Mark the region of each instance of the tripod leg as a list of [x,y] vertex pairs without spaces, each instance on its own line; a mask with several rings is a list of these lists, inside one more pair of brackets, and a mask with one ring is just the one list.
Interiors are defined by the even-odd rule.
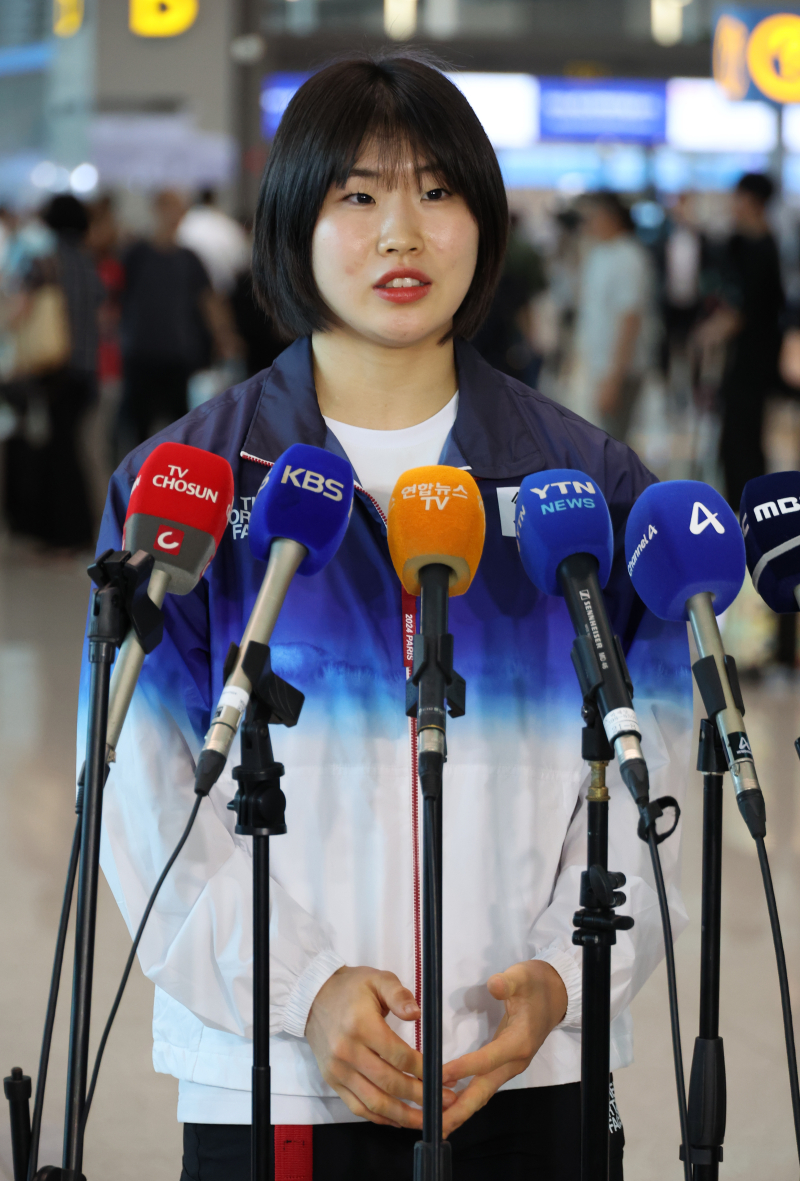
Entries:
[[722,774],[706,773],[704,779],[703,858],[700,1006],[699,1035],[695,1043],[690,1079],[688,1110],[690,1144],[695,1158],[694,1181],[717,1181],[726,1121],[726,1081],[723,1042],[719,1035],[722,815],[723,801]]
[[253,839],[253,915],[254,995],[252,1093],[252,1124],[251,1173],[252,1181],[270,1181],[272,1170],[272,1136],[270,1106],[271,1086],[269,1053],[269,836],[255,835]]
[[[596,943],[584,937],[582,974],[583,1010],[581,1054],[581,1181],[608,1181],[609,1170],[610,991],[611,948],[598,934]],[[588,797],[588,865],[607,869],[608,851],[608,794],[605,784],[603,767],[602,786],[595,784],[595,775]]]

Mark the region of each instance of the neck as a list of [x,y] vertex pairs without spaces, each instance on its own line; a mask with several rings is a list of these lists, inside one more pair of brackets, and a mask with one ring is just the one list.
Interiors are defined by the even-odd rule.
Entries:
[[433,416],[449,402],[457,390],[457,377],[452,339],[439,345],[441,330],[429,339],[406,347],[389,347],[334,329],[312,335],[314,378],[319,405],[323,415],[348,424],[369,429],[388,430],[401,429],[418,424]]

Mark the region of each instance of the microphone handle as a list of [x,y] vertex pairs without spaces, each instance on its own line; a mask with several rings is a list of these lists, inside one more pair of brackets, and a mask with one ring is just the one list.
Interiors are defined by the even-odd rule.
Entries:
[[715,720],[726,754],[730,772],[741,811],[742,806],[741,793],[752,791],[761,792],[752,755],[742,755],[739,748],[743,739],[748,751],[750,747],[742,715],[735,703],[725,664],[725,653],[717,620],[713,609],[711,592],[700,592],[687,599],[686,607],[696,646],[701,659],[710,656],[714,658],[726,706],[716,713]]
[[251,641],[267,646],[293,577],[308,552],[306,547],[292,539],[276,538],[271,544],[266,573],[240,644],[236,663],[226,682],[206,737],[197,767],[196,790],[201,794],[207,794],[221,773],[250,698],[253,686],[242,668],[244,657]]
[[560,563],[557,573],[576,636],[588,635],[594,646],[604,681],[597,690],[597,700],[607,737],[614,749],[623,780],[639,806],[646,806],[649,796],[649,778],[641,747],[641,733],[618,655],[616,641],[612,631],[598,575],[599,563],[594,555],[582,553],[571,555]]
[[[106,746],[106,762],[115,762],[115,753],[122,729],[143,664],[145,654],[132,627],[122,645],[114,667],[110,685]],[[169,588],[171,575],[155,566],[151,574],[146,594],[157,607],[161,608]]]

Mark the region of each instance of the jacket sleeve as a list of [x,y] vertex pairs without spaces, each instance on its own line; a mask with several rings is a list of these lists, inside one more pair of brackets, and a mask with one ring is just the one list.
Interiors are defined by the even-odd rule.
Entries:
[[[182,833],[194,802],[194,771],[210,709],[210,687],[207,592],[204,579],[189,596],[166,596],[164,640],[146,659],[123,730],[104,794],[101,866],[131,933],[135,932],[155,883]],[[140,945],[139,960],[146,976],[210,1027],[252,1038],[252,860],[250,839],[235,835],[235,817],[226,807],[236,788],[227,769],[209,797],[203,801],[190,837],[162,887]],[[270,900],[271,978],[271,1032],[303,1036],[308,1012],[318,989],[344,962],[333,952],[329,933],[273,881]],[[99,550],[121,547],[121,527],[132,480],[122,472],[113,477],[101,531]],[[78,730],[78,766],[82,763],[85,748],[89,669],[86,651],[82,670]]]
[[[622,640],[634,689],[634,706],[642,732],[642,747],[649,771],[651,800],[671,795],[682,808],[688,781],[692,746],[693,692],[686,624],[658,621],[645,607],[636,594],[625,567],[624,548],[625,525],[632,503],[654,479],[629,449],[611,439],[604,440],[604,488],[615,532],[615,555],[611,576],[604,592],[613,629]],[[625,1009],[664,955],[663,934],[648,846],[638,838],[638,811],[621,778],[615,761],[606,769],[609,792],[609,869],[626,875],[626,903],[617,910],[634,918],[632,931],[618,933],[612,952],[612,1019]],[[581,872],[587,868],[587,773],[565,840],[551,904],[535,923],[531,933],[532,955],[552,963],[564,980],[568,995],[568,1009],[562,1024],[566,1027],[581,1026],[581,951],[572,944],[572,916],[579,906]],[[659,847],[671,914],[673,937],[677,937],[688,921],[679,890],[682,823],[673,835]]]

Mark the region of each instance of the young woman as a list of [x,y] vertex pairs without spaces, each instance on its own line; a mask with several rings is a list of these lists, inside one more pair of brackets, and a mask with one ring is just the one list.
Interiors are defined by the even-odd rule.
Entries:
[[[632,452],[541,395],[489,368],[466,342],[489,306],[504,248],[508,212],[497,161],[479,122],[459,90],[431,66],[404,56],[353,59],[322,70],[302,87],[285,113],[264,178],[256,223],[255,278],[271,313],[295,341],[268,370],[194,412],[131,454],[113,478],[100,545],[117,547],[131,485],[147,453],[168,438],[226,455],[238,481],[231,526],[197,591],[167,600],[165,639],[145,663],[105,795],[104,869],[132,929],[191,808],[194,762],[222,684],[225,653],[241,635],[265,571],[246,542],[248,512],[270,463],[298,440],[346,455],[359,487],[348,533],[335,559],[318,576],[294,581],[272,640],[273,666],[307,695],[298,728],[274,733],[276,756],[286,765],[287,835],[272,842],[272,1118],[285,1129],[275,1143],[313,1142],[313,1181],[409,1178],[421,1123],[419,798],[404,697],[403,601],[386,544],[385,512],[394,482],[409,467],[441,461],[473,472],[485,497],[487,533],[482,563],[470,591],[450,608],[458,667],[469,685],[467,717],[451,726],[444,798],[444,1107],[456,1181],[494,1176],[571,1181],[579,1176],[580,954],[570,941],[585,853],[586,769],[580,758],[581,699],[569,655],[573,634],[563,601],[540,596],[522,571],[513,534],[513,500],[522,476],[555,467],[580,468],[604,490],[620,548],[607,592],[611,617],[628,653],[655,793],[682,796],[691,719],[691,686],[685,628],[655,621],[635,597],[622,559],[622,532],[631,504],[652,478]],[[252,1012],[250,849],[225,807],[235,788],[229,770],[214,790],[159,898],[141,947],[142,968],[155,984],[154,1067],[179,1078],[178,1118],[185,1123],[184,1181],[248,1178]],[[610,865],[626,873],[634,930],[620,935],[614,952],[612,1066],[632,1061],[629,1003],[662,956],[657,904],[634,806],[612,770]],[[622,1129],[612,1101],[612,1177],[622,1177]],[[677,877],[677,841],[663,847],[666,876]],[[673,886],[674,924],[686,917]]]

